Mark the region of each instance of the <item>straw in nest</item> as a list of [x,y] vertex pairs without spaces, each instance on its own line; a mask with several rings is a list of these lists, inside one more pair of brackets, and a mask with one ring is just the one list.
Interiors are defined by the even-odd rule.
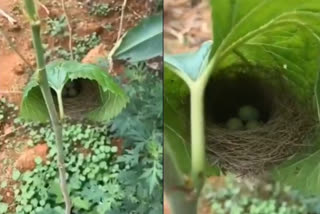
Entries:
[[94,81],[89,80],[85,79],[77,79],[76,81],[78,88],[79,91],[77,95],[73,97],[63,97],[63,103],[65,115],[71,118],[72,119],[80,120],[85,118],[86,114],[92,111],[100,105],[101,103],[99,88],[98,84]]
[[[210,94],[214,90],[217,95],[206,96],[206,101],[211,104],[206,103],[206,109],[219,109],[216,113],[215,118],[210,116],[206,123],[207,154],[209,161],[217,165],[222,169],[228,171],[241,175],[249,175],[260,174],[271,167],[276,165],[305,149],[310,146],[312,133],[315,127],[315,122],[313,118],[313,113],[304,106],[300,105],[296,100],[288,91],[276,89],[270,91],[271,85],[262,83],[265,80],[260,80],[255,77],[244,77],[242,73],[236,81],[227,82],[231,79],[217,77],[218,82],[213,83],[214,88],[208,89]],[[229,117],[231,113],[228,108],[234,108],[234,105],[239,108],[240,102],[248,102],[259,108],[263,113],[263,124],[257,128],[246,130],[239,130],[233,131],[224,127],[221,122]],[[232,97],[235,93],[237,97]],[[211,115],[207,111],[206,115]],[[226,101],[222,99],[231,99]],[[235,101],[237,98],[239,102]]]

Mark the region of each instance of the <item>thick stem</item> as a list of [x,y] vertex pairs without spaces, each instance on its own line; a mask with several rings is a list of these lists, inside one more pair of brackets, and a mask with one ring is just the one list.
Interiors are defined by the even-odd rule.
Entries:
[[191,138],[192,142],[191,147],[192,155],[191,153],[192,159],[192,170],[191,175],[198,195],[202,188],[204,180],[205,156],[205,130],[204,107],[204,95],[205,85],[203,81],[197,81],[191,88]]
[[[63,133],[61,121],[58,119],[58,115],[55,107],[50,89],[47,82],[47,84],[45,84],[46,80],[43,80],[47,78],[46,77],[44,78],[40,78],[39,84],[48,109],[53,129],[55,133],[57,150],[57,158],[61,191],[63,195],[65,203],[65,214],[70,214],[72,206],[70,197],[68,192],[67,183],[67,178],[65,166],[64,162],[63,145]],[[41,71],[39,71],[40,75]]]
[[59,172],[60,184],[61,190],[64,198],[65,204],[65,214],[70,214],[72,205],[67,186],[67,178],[65,166],[64,162],[62,126],[57,113],[48,82],[47,76],[45,68],[44,50],[42,45],[40,27],[40,22],[37,17],[35,7],[33,0],[25,0],[25,6],[26,12],[31,20],[32,34],[33,44],[36,51],[37,67],[37,79],[42,93],[49,113],[53,129],[55,133],[57,150],[57,159]]

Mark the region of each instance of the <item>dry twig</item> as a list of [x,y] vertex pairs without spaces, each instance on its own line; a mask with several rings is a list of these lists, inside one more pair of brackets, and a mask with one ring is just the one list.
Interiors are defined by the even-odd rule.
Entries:
[[67,11],[65,3],[65,0],[61,0],[61,2],[64,14],[65,14],[66,20],[68,26],[69,36],[69,49],[72,61],[74,58],[73,53],[72,38],[73,32],[71,24]]
[[43,8],[48,15],[50,14],[50,12],[46,6],[42,3],[40,1],[36,2]]
[[0,15],[4,16],[9,22],[13,25],[17,23],[17,21],[5,12],[1,9],[0,10]]
[[118,31],[117,41],[120,39],[122,31],[123,25],[124,15],[125,7],[126,9],[127,0],[124,0],[123,3],[121,13],[120,23]]
[[110,52],[108,56],[109,69],[108,73],[109,71],[110,75],[113,71],[113,58],[112,58],[115,51],[120,44],[121,39],[120,41],[122,31],[124,16],[124,12],[126,7],[127,1],[128,0],[124,0],[123,3],[121,12],[120,23],[119,27],[118,32],[117,40],[114,46]]

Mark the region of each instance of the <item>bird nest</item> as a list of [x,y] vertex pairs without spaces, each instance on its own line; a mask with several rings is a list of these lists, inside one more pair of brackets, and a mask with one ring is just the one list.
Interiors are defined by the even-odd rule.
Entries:
[[87,114],[95,109],[101,105],[100,90],[97,82],[92,80],[84,79],[77,79],[69,82],[65,85],[63,93],[63,102],[64,112],[66,116],[72,119],[79,120],[83,119]]
[[[249,76],[243,73],[230,77],[222,74],[214,77],[206,92],[206,115],[208,116],[206,125],[207,155],[210,162],[221,167],[221,169],[243,175],[253,175],[262,173],[266,170],[281,163],[294,155],[311,146],[311,137],[316,124],[313,112],[308,104],[301,105],[297,100],[280,82],[275,83],[255,76]],[[254,106],[259,110],[261,115],[260,122],[260,126],[249,129],[233,130],[226,128],[225,121],[236,114],[239,107],[248,104]]]

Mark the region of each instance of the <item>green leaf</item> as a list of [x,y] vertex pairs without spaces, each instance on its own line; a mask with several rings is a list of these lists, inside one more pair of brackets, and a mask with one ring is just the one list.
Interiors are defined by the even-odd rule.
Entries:
[[315,91],[316,105],[318,117],[319,122],[320,120],[320,70],[317,74],[317,81],[315,85]]
[[[102,104],[97,108],[91,112],[88,112],[87,117],[92,120],[99,121],[107,121],[118,115],[126,105],[129,99],[120,86],[118,86],[112,78],[101,68],[95,65],[87,64],[83,64],[73,61],[56,61],[46,66],[49,85],[50,87],[57,91],[61,91],[68,80],[82,79],[86,79],[97,82],[101,89]],[[25,89],[24,93],[22,106],[20,114],[25,119],[43,122],[47,121],[49,117],[47,109],[35,76],[33,77]]]
[[[178,181],[183,182],[180,180],[185,175],[189,175],[191,169],[191,165],[190,136],[189,132],[188,132],[190,128],[188,120],[188,112],[187,108],[188,104],[189,89],[185,82],[174,72],[172,66],[168,67],[166,65],[164,75],[164,128],[165,158],[172,166],[174,172],[168,171],[169,167],[164,167],[164,177],[165,182],[171,182],[172,179],[175,179],[172,176],[177,174],[179,176]],[[175,180],[172,182],[176,184],[169,184],[169,186],[173,185],[177,185]],[[175,118],[174,120],[171,118]]]
[[161,56],[163,48],[162,46],[163,42],[162,43],[163,37],[163,30],[162,32],[163,24],[162,15],[157,15],[148,18],[144,20],[137,26],[129,31],[124,37],[121,42],[119,46],[115,51],[113,57],[117,59],[127,60],[132,63],[147,60],[153,58],[157,56]]
[[59,204],[64,202],[63,195],[60,188],[60,184],[58,179],[57,179],[53,181],[52,181],[49,187],[48,191],[51,195],[52,194],[56,196],[56,203]]
[[92,80],[96,81],[102,89],[101,95],[102,99],[102,103],[101,106],[91,112],[87,114],[88,119],[96,121],[107,121],[113,118],[119,114],[128,103],[129,99],[121,87],[117,85],[113,79],[104,70],[99,67],[95,65],[89,64],[83,64],[75,62],[69,62],[66,65],[66,70],[72,70],[73,72],[69,75],[71,80],[80,78]]
[[72,203],[74,206],[75,207],[79,209],[89,210],[90,206],[90,204],[87,200],[83,199],[80,197],[74,197],[76,198],[72,198]]
[[117,94],[109,92],[105,92],[101,95],[103,101],[102,105],[88,114],[87,118],[96,121],[107,121],[113,118],[119,114],[124,108],[127,104],[129,100],[127,96],[122,92]]
[[36,157],[34,160],[37,165],[40,165],[42,162],[42,158],[40,157]]
[[1,182],[0,188],[6,188],[8,184],[7,181],[2,181],[4,182]]
[[21,174],[19,170],[15,169],[13,171],[13,175],[12,176],[13,180],[17,181],[20,177]]
[[176,73],[179,76],[184,79],[184,75],[187,75],[187,77],[194,81],[195,81],[199,78],[206,67],[207,66],[209,54],[212,47],[212,43],[213,42],[210,41],[203,43],[199,50],[194,53],[190,53],[175,55],[165,55],[164,59],[166,66],[170,66],[172,71]]
[[304,193],[309,194],[320,195],[320,161],[319,163],[320,157],[320,149],[318,148],[312,153],[305,153],[300,155],[294,159],[284,163],[280,166],[275,168],[273,172],[274,177],[281,182],[287,185],[289,185],[299,190]]
[[67,82],[69,80],[68,73],[71,71],[67,69],[65,69],[65,62],[63,61],[54,61],[46,66],[47,75],[49,84],[49,86],[57,92],[62,90],[64,86]]
[[23,119],[28,120],[32,120],[41,122],[45,122],[49,120],[49,114],[43,97],[40,88],[38,84],[34,78],[32,78],[25,88],[24,91],[22,104],[20,110],[20,115]]
[[279,21],[284,13],[294,12],[302,10],[310,10],[314,11],[320,9],[319,1],[311,0],[306,1],[302,0],[292,0],[289,5],[287,0],[229,0],[225,1],[221,0],[211,0],[213,21],[214,41],[213,53],[215,53],[218,48],[225,49],[233,43],[242,39],[251,32],[253,32],[266,25],[272,22]]
[[6,214],[8,210],[9,207],[8,204],[0,202],[0,214]]

